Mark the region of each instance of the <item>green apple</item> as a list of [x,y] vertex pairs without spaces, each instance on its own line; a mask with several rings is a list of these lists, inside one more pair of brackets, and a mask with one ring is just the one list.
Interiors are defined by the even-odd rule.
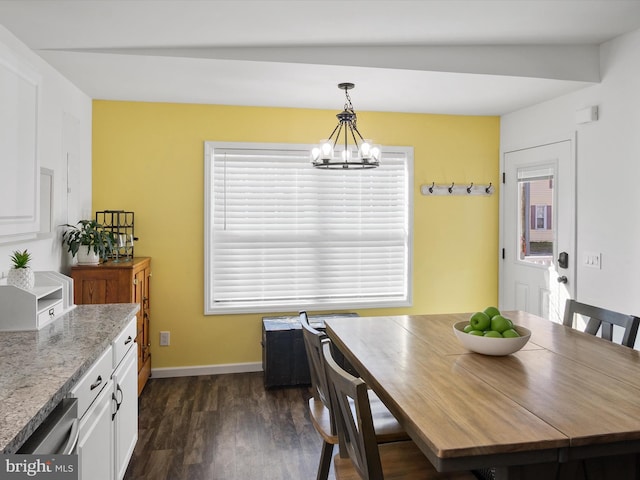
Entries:
[[474,330],[473,326],[470,323],[463,328],[463,330],[465,333],[469,333],[472,330]]
[[483,336],[484,336],[484,332],[479,330],[472,330],[468,332],[470,335]]
[[476,312],[470,318],[469,322],[472,326],[474,330],[485,330],[490,328],[491,323],[491,319],[486,313],[482,312]]
[[491,330],[502,333],[504,331],[512,328],[513,324],[510,320],[501,315],[496,315],[491,318]]
[[514,329],[512,328],[510,329],[508,329],[501,333],[504,338],[511,338],[520,337],[519,333]]
[[499,315],[501,314],[498,308],[491,306],[489,307],[488,307],[483,311],[490,317],[488,318],[493,318],[494,316]]
[[484,334],[485,337],[502,338],[503,338],[503,335],[499,332],[492,330],[488,331]]

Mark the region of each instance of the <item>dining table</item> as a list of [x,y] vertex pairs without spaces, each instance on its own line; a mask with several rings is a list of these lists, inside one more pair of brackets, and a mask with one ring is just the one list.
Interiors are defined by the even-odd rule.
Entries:
[[453,334],[455,322],[468,321],[472,313],[360,317],[333,317],[325,321],[327,335],[361,377],[383,402],[438,471],[472,470],[489,472],[498,480],[596,479],[637,480],[640,476],[640,352],[522,311],[504,311],[503,315],[531,331],[531,338],[521,350],[506,356],[489,356],[468,351]]

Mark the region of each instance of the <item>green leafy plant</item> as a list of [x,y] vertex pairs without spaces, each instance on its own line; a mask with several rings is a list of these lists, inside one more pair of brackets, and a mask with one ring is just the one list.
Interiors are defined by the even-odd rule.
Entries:
[[75,225],[64,224],[68,228],[64,233],[62,237],[63,244],[66,244],[70,253],[75,257],[81,247],[85,247],[93,250],[101,259],[106,260],[113,250],[115,243],[115,236],[110,232],[104,229],[102,225],[93,220],[81,220]]
[[31,260],[31,255],[26,249],[22,252],[18,251],[13,252],[10,258],[13,263],[13,268],[17,269],[21,269],[28,268]]

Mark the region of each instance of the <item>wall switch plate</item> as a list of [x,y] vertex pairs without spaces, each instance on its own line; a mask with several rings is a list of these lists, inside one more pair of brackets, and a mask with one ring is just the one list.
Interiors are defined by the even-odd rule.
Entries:
[[590,268],[601,269],[601,253],[589,252],[584,252],[584,265]]
[[161,331],[160,334],[160,346],[169,346],[170,344],[170,332],[168,331]]

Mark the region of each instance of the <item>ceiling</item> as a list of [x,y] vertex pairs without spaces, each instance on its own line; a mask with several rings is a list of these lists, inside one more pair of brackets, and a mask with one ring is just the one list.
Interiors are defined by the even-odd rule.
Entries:
[[640,0],[468,0],[376,1],[354,0],[257,0],[253,1],[161,0],[0,0],[0,23],[93,99],[98,99],[340,109],[345,99],[337,84],[344,81],[357,84],[351,95],[356,110],[483,115],[499,115],[597,83],[600,79],[598,44],[640,27]]

